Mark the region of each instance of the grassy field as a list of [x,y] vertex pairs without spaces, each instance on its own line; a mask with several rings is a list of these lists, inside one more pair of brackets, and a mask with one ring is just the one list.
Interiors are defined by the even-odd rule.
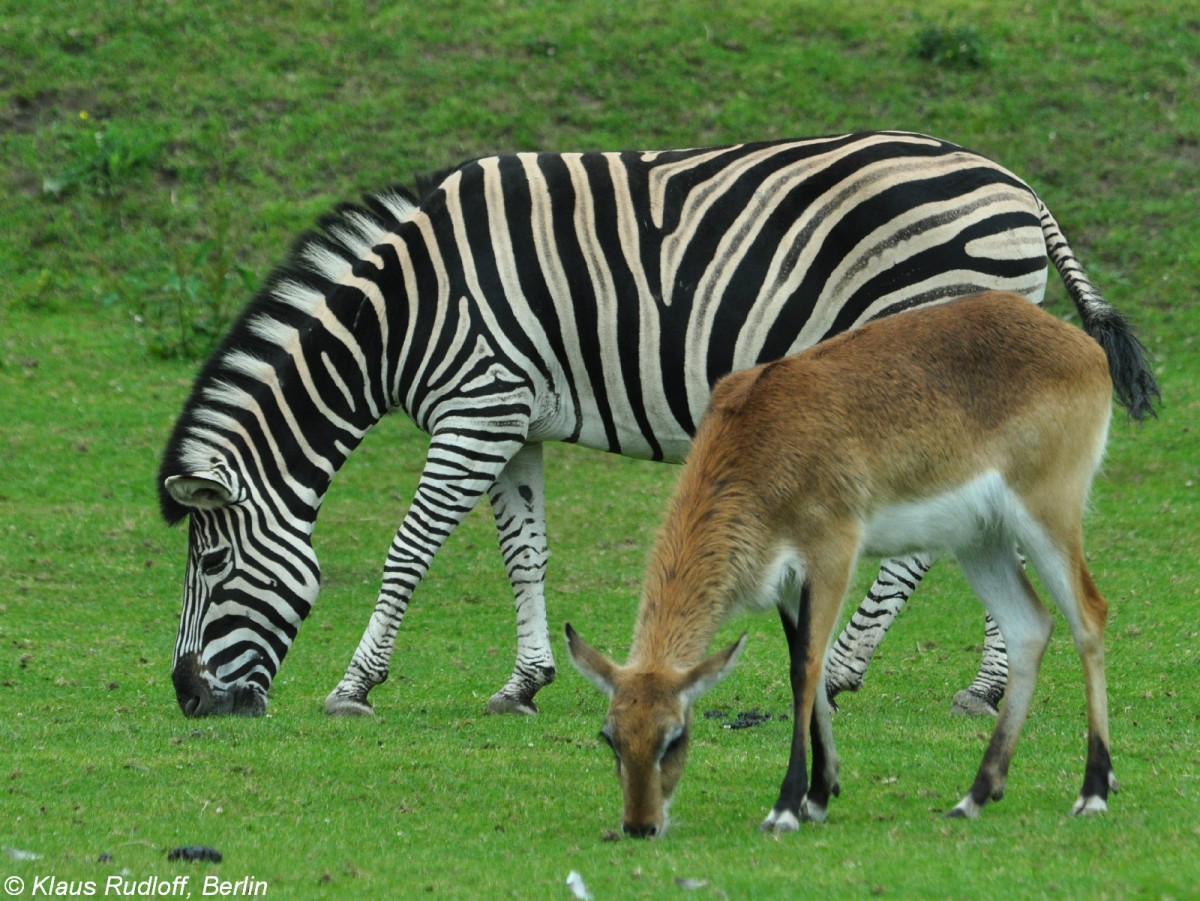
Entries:
[[[264,880],[270,897],[569,897],[566,874],[577,869],[597,898],[822,896],[1185,898],[1200,886],[1200,578],[1197,574],[1200,237],[1200,14],[1185,4],[930,2],[911,15],[888,3],[533,3],[330,4],[313,0],[149,4],[0,1],[0,222],[0,847],[0,874],[10,895],[33,898],[38,879],[125,883],[188,876],[198,898],[205,878]],[[1114,763],[1124,788],[1103,818],[1070,819],[1085,756],[1082,676],[1065,625],[1059,622],[1004,798],[971,824],[940,819],[969,786],[991,723],[948,717],[949,698],[973,676],[982,636],[980,611],[952,564],[939,564],[881,650],[862,693],[845,699],[834,725],[844,771],[828,824],[778,838],[757,833],[785,767],[789,726],[777,721],[737,732],[700,717],[666,840],[613,841],[620,801],[608,751],[595,739],[605,704],[569,666],[559,640],[559,680],[541,693],[537,719],[484,718],[483,704],[511,671],[512,609],[488,511],[475,511],[419,588],[373,720],[327,720],[321,709],[368,620],[386,547],[417,481],[425,440],[409,423],[389,419],[370,435],[334,484],[316,533],[324,592],[277,679],[266,719],[184,721],[169,680],[187,536],[157,519],[154,478],[159,454],[206,345],[303,228],[336,202],[487,151],[681,146],[878,127],[913,128],[956,141],[1002,161],[1039,189],[1098,286],[1138,325],[1165,395],[1160,418],[1140,428],[1117,419],[1088,525],[1091,569],[1111,604],[1108,660]],[[676,471],[556,446],[547,451],[552,563],[547,597],[555,633],[569,619],[600,649],[624,658],[646,549]],[[786,651],[773,616],[731,623],[752,636],[739,671],[698,704],[704,710],[787,712]],[[168,850],[192,844],[219,848],[223,864],[171,864]],[[1049,308],[1067,314],[1065,294],[1052,278]]]

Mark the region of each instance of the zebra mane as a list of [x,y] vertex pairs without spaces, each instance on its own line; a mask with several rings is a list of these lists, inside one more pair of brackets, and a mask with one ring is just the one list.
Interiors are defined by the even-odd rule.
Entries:
[[259,379],[255,377],[256,362],[260,371],[279,351],[278,337],[303,323],[337,286],[337,276],[368,254],[384,235],[408,221],[419,205],[416,195],[398,184],[356,203],[340,203],[294,242],[284,262],[274,269],[245,307],[201,369],[164,450],[157,483],[161,515],[168,524],[176,524],[190,512],[165,490],[167,477],[211,469],[212,446],[207,437],[242,406],[237,401]]
[[415,177],[415,189],[417,196],[424,201],[452,174],[466,165],[471,161],[466,161],[457,165],[445,167],[431,172],[420,174]]

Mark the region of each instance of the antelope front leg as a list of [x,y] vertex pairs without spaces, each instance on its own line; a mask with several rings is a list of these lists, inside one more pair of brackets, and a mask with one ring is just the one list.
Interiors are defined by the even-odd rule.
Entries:
[[779,608],[780,618],[788,646],[790,665],[789,673],[793,699],[792,714],[793,729],[788,765],[776,803],[760,826],[761,831],[784,832],[797,831],[802,817],[801,809],[808,791],[806,736],[808,721],[802,710],[806,678],[806,654],[809,632],[810,591],[807,583],[802,590],[801,597],[795,616],[783,606]]
[[825,822],[830,796],[840,796],[840,785],[838,781],[839,762],[836,754],[832,732],[831,709],[823,682],[815,688],[813,710],[810,732],[812,748],[812,781],[805,804],[802,804],[801,813],[804,818],[819,822]]
[[499,536],[500,548],[514,593],[517,631],[517,655],[513,672],[506,685],[493,695],[486,706],[488,714],[514,713],[532,715],[539,713],[533,697],[539,690],[554,680],[556,671],[549,635],[544,590],[548,552],[545,512],[542,444],[530,444],[521,449],[505,468],[489,493]]
[[413,593],[438,550],[522,446],[520,440],[487,442],[470,435],[447,432],[433,436],[425,467],[412,502],[396,534],[388,554],[380,593],[373,614],[343,678],[325,700],[326,713],[335,716],[373,715],[373,709],[366,697],[371,689],[387,679],[395,639]]
[[[788,766],[776,804],[760,826],[761,830],[776,832],[795,831],[803,819],[822,823],[826,818],[829,797],[840,794],[838,780],[838,761],[833,741],[829,706],[825,693],[822,649],[826,646],[836,615],[836,601],[831,615],[827,608],[818,609],[814,624],[811,587],[807,583],[803,589],[795,618],[787,609],[780,607],[780,618],[789,647],[790,678],[793,695],[793,732]],[[806,747],[810,742],[812,746],[812,780],[810,785],[807,775]]]

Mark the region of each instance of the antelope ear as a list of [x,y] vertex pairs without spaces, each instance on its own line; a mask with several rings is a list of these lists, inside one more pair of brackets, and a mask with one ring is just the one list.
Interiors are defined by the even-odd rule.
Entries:
[[617,669],[617,665],[585,642],[568,622],[565,627],[565,631],[570,659],[579,672],[604,694],[611,699],[614,693],[614,675]]
[[225,473],[210,471],[168,477],[164,483],[166,489],[175,501],[187,507],[199,509],[214,509],[229,505],[238,499],[239,487],[233,477]]
[[697,665],[684,676],[681,693],[686,705],[690,705],[702,694],[710,689],[732,672],[739,656],[747,641],[747,634],[743,633],[739,639],[727,648],[714,654]]

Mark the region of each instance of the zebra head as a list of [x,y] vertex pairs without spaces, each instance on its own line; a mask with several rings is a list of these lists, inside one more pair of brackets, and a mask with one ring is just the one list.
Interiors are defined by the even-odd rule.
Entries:
[[164,480],[165,492],[187,511],[190,519],[189,548],[182,614],[172,662],[172,679],[181,710],[189,718],[214,714],[260,715],[265,712],[269,687],[319,589],[319,566],[310,541],[311,526],[281,516],[272,504],[260,502],[231,469],[218,467],[211,470],[170,476]]

